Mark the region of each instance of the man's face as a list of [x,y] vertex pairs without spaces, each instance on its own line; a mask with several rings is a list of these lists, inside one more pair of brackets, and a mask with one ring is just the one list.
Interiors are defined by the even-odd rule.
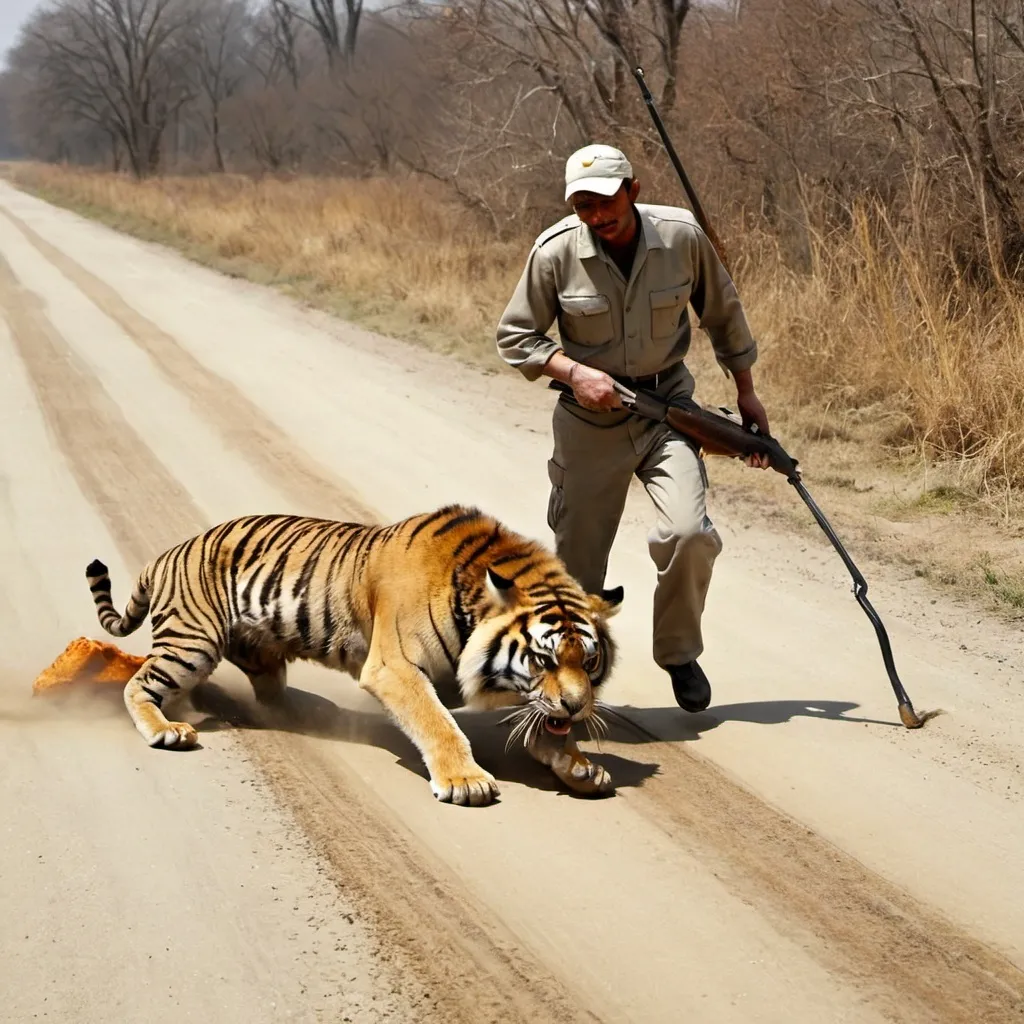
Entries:
[[607,197],[589,192],[579,192],[569,197],[575,214],[586,224],[605,242],[610,245],[626,245],[631,241],[635,230],[635,220],[631,209],[639,190],[639,184],[635,179],[628,190],[622,185],[614,195]]

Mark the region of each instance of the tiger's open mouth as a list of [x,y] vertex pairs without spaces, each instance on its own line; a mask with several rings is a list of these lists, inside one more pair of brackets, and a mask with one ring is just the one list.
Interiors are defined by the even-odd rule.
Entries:
[[569,733],[573,724],[570,718],[560,718],[549,716],[545,718],[544,727],[547,731],[553,734],[563,736]]

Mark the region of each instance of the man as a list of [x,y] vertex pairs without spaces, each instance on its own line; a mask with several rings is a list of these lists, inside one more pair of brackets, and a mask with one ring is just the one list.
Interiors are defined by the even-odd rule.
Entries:
[[[703,650],[701,620],[714,562],[723,545],[705,510],[706,477],[696,449],[665,426],[633,414],[623,407],[613,381],[668,397],[692,394],[696,382],[683,362],[690,345],[689,303],[710,337],[718,362],[734,377],[742,420],[768,433],[767,417],[753,387],[751,369],[758,354],[733,283],[691,212],[677,207],[636,204],[640,186],[624,153],[607,145],[590,145],[569,156],[565,170],[565,198],[575,211],[536,238],[519,282],[496,330],[500,357],[532,381],[544,375],[571,385],[574,397],[562,396],[554,407],[548,519],[559,555],[588,592],[603,589],[609,555],[634,473],[640,479],[658,512],[648,536],[649,553],[657,569],[653,622],[653,657],[669,674],[677,703],[690,713],[704,710],[711,701],[711,686],[697,660]],[[561,344],[546,335],[557,320]],[[747,464],[767,467],[767,459],[751,456]]]

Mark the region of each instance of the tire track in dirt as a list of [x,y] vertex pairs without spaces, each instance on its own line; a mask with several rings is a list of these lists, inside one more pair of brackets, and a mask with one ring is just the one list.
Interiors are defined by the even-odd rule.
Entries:
[[[416,1008],[420,1024],[487,1024],[510,1021],[594,1023],[601,1019],[579,1008],[579,994],[569,992],[541,963],[517,946],[514,938],[489,911],[459,894],[459,881],[440,863],[430,862],[387,823],[364,784],[345,785],[335,766],[319,761],[309,741],[279,734],[240,731],[238,737],[285,810],[295,816],[328,863],[334,881],[376,927],[377,936],[399,963],[428,990],[433,1006]],[[142,564],[165,546],[210,526],[179,482],[163,467],[123,417],[98,380],[76,356],[45,315],[41,299],[21,287],[6,260],[0,257],[0,303],[44,416],[66,461],[127,562]],[[137,491],[146,499],[128,506],[125,500]],[[125,476],[133,482],[130,496],[123,493]]]
[[[882,1011],[896,1021],[933,1021],[945,1024],[1020,1024],[1024,1019],[1024,973],[1005,957],[964,932],[815,833],[740,786],[699,754],[679,751],[636,724],[653,741],[643,751],[663,766],[656,780],[628,795],[645,816],[688,852],[716,867],[716,874],[736,895],[756,905],[780,932],[796,939],[823,968],[856,983]],[[608,743],[608,749],[628,758],[629,745]]]
[[195,411],[219,433],[228,447],[240,453],[269,486],[279,489],[301,505],[308,514],[335,518],[342,514],[373,522],[379,518],[352,490],[309,455],[233,383],[202,364],[172,336],[127,303],[115,289],[40,236],[30,226],[6,209],[1,212],[27,241],[133,340],[153,361],[166,378],[189,399]]
[[[475,1024],[504,1024],[509,1021],[599,1022],[601,1018],[581,1007],[580,992],[569,998],[550,974],[537,971],[537,966],[508,935],[497,934],[489,925],[488,914],[466,896],[457,877],[451,877],[447,867],[401,836],[401,825],[387,826],[364,784],[334,759],[322,758],[309,741],[300,739],[301,755],[286,737],[269,732],[259,746],[260,767],[303,825],[304,832],[344,884],[346,894],[368,908],[387,907],[387,915],[375,913],[370,920],[376,934],[403,952],[421,977],[432,975],[437,983],[430,989],[439,1021],[471,1021]],[[514,983],[497,986],[473,983],[473,978],[506,979]]]
[[[203,516],[186,490],[151,453],[88,367],[75,354],[47,317],[43,300],[21,287],[9,263],[0,255],[0,306],[4,311],[17,352],[26,369],[43,417],[83,494],[96,509],[111,535],[116,537],[126,559],[141,566],[161,549],[202,528]],[[86,560],[82,563],[82,580],[84,585]]]

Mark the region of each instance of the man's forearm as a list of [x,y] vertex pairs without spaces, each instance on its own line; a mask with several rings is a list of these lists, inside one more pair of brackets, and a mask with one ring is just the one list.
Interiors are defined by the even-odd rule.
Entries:
[[547,361],[540,370],[542,374],[566,384],[571,387],[578,403],[591,411],[604,411],[623,408],[622,400],[616,392],[614,383],[611,377],[603,371],[574,360],[567,356],[562,350],[557,350]]
[[560,350],[554,353],[544,365],[541,372],[545,375],[563,383],[571,384],[570,377],[573,367],[579,364]]
[[745,369],[732,371],[737,391],[737,395],[741,396],[755,393],[751,369]]

